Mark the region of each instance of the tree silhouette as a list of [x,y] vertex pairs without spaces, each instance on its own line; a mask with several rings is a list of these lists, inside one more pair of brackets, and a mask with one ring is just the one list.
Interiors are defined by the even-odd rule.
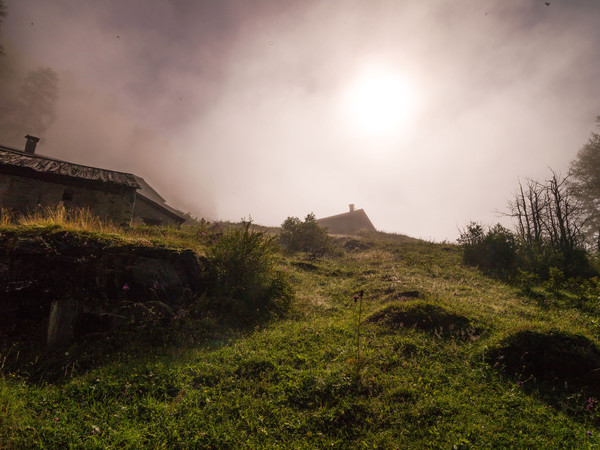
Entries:
[[55,105],[58,98],[58,74],[50,68],[42,68],[29,71],[21,87],[20,92],[16,115],[17,126],[20,133],[30,134],[41,137],[56,119]]
[[[588,141],[578,152],[575,160],[571,162],[570,172],[572,177],[573,192],[581,202],[585,210],[586,218],[586,229],[588,237],[595,238],[598,250],[600,251],[600,134],[592,132]],[[600,115],[596,119],[596,123],[600,128]]]
[[[0,0],[0,31],[3,19],[5,18],[7,14],[6,9],[4,2],[4,0]],[[0,43],[0,56],[4,55],[3,47]]]

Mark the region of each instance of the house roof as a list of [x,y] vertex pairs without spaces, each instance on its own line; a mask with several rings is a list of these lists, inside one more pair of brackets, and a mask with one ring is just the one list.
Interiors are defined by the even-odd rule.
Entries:
[[316,220],[318,224],[326,228],[333,233],[353,233],[363,231],[376,231],[376,229],[363,209],[357,209],[344,213],[319,219]]
[[140,187],[134,174],[103,169],[72,163],[37,154],[30,154],[8,146],[0,145],[0,166],[17,167],[36,173],[57,175],[71,178],[117,185],[138,189]]
[[137,196],[138,195],[162,209],[169,215],[170,215],[176,220],[182,223],[185,221],[180,212],[166,204],[165,199],[161,196],[141,177],[134,175],[140,187],[137,192]]
[[35,153],[31,154],[9,146],[0,145],[0,166],[14,167],[40,174],[46,174],[62,176],[74,179],[117,185],[136,189],[137,195],[172,217],[177,221],[183,222],[185,221],[180,212],[166,204],[166,200],[142,178],[134,174],[92,167],[68,162]]
[[[155,202],[140,194],[140,192],[136,192],[136,206],[138,202],[145,203],[156,209],[160,210],[164,214],[172,218],[175,222],[180,223],[184,223],[185,219],[177,210],[171,207],[165,203],[159,203]],[[134,208],[134,217],[140,217],[136,215],[136,211]]]
[[148,199],[154,202],[159,204],[166,203],[166,200],[161,196],[141,177],[134,175],[139,186],[138,193]]

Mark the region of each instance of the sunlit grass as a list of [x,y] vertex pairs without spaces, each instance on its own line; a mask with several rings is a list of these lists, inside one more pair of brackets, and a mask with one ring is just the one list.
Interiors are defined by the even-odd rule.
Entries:
[[79,208],[73,209],[67,209],[62,203],[55,207],[45,207],[21,216],[15,216],[11,219],[9,214],[9,222],[2,225],[38,226],[42,227],[59,226],[68,231],[90,231],[115,234],[119,232],[119,228],[109,221],[102,220],[95,215],[88,209],[83,209]]
[[[548,392],[540,382],[517,374],[504,374],[485,358],[501,341],[524,330],[561,331],[584,336],[598,346],[597,318],[564,295],[560,299],[542,288],[537,298],[524,297],[518,289],[462,265],[460,251],[455,245],[429,243],[400,236],[375,234],[357,239],[365,245],[344,247],[354,236],[336,239],[338,251],[318,259],[303,253],[281,254],[278,261],[293,281],[297,293],[292,312],[287,318],[257,324],[255,328],[235,329],[224,318],[185,319],[166,327],[160,345],[141,334],[106,360],[102,366],[63,377],[56,383],[37,385],[3,370],[0,382],[0,442],[9,448],[52,447],[312,448],[586,448],[599,445],[600,418],[595,406],[588,410],[589,397],[577,392]],[[153,242],[177,231],[141,227],[120,233]],[[358,304],[352,297],[363,290],[360,336],[357,341]],[[414,322],[422,311],[434,312],[426,327]],[[454,321],[462,326],[447,329]]]
[[230,224],[212,224],[205,222],[196,226],[152,226],[141,224],[137,224],[125,227],[119,226],[109,220],[100,218],[87,208],[66,208],[62,203],[54,207],[42,207],[26,214],[16,214],[4,208],[0,211],[0,229],[12,230],[23,229],[48,229],[104,235],[119,240],[144,245],[157,245],[178,248],[189,248],[201,252],[205,249],[207,240],[215,233],[219,233]]

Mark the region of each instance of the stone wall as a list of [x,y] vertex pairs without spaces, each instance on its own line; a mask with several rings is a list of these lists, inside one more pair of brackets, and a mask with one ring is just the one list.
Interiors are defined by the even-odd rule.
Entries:
[[27,177],[19,175],[1,173],[0,178],[0,206],[20,212],[25,212],[33,210],[40,206],[54,206],[62,202],[66,207],[79,208],[88,208],[101,218],[108,218],[118,224],[127,225],[131,222],[135,196],[135,188],[130,188],[90,183],[79,183],[65,179],[64,182],[59,182]]

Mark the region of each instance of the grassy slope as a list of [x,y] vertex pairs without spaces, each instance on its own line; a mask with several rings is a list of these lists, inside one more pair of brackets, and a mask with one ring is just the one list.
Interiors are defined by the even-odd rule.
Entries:
[[[310,261],[300,254],[282,257],[282,264],[294,279],[298,297],[291,318],[264,324],[250,331],[216,331],[196,345],[158,346],[140,342],[136,351],[118,353],[100,368],[64,378],[59,384],[34,385],[7,372],[0,379],[0,447],[169,447],[254,448],[269,447],[319,448],[329,446],[346,448],[503,447],[585,447],[599,443],[598,413],[586,410],[587,397],[559,395],[550,399],[532,380],[504,377],[484,360],[485,352],[511,333],[526,329],[558,329],[581,334],[598,343],[597,332],[590,317],[555,300],[536,301],[520,297],[514,289],[461,265],[459,250],[453,245],[427,243],[400,236],[378,235],[361,239],[371,244],[367,249],[343,252],[334,257]],[[468,319],[477,333],[449,336],[441,330],[426,331],[407,327],[388,328],[383,322],[362,321],[359,356],[356,341],[358,304],[352,296],[363,289],[363,319],[390,305],[433,304]],[[417,290],[425,298],[418,300],[397,298],[401,292]]]

